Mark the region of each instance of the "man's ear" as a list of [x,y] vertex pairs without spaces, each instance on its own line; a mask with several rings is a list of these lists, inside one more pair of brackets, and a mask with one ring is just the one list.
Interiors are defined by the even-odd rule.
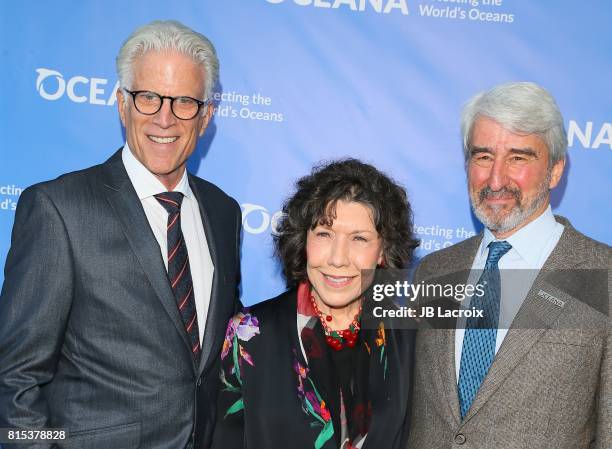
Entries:
[[122,123],[125,128],[126,126],[126,115],[127,113],[126,108],[126,104],[124,94],[122,89],[118,87],[117,92],[117,101],[120,118]]
[[199,136],[203,135],[212,117],[214,112],[214,108],[212,104],[213,103],[208,103],[205,107],[207,108],[203,114],[201,127],[199,131]]
[[551,178],[549,184],[549,189],[555,188],[558,184],[562,176],[564,170],[565,164],[565,158],[556,162],[553,166],[551,170]]

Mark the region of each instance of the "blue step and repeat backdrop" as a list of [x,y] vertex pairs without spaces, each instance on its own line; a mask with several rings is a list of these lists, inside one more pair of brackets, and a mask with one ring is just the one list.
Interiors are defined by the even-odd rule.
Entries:
[[406,186],[415,211],[416,231],[423,242],[417,256],[451,245],[479,231],[468,204],[459,132],[459,111],[466,100],[479,91],[509,80],[534,80],[554,94],[565,116],[569,145],[568,173],[552,198],[555,212],[569,217],[577,229],[599,240],[612,244],[610,181],[612,162],[612,32],[610,27],[611,1],[437,0],[310,0],[76,1],[72,0],[0,2],[0,123],[2,139],[0,158],[0,265],[10,247],[10,233],[20,192],[31,184],[104,161],[124,142],[117,111],[114,57],[125,38],[138,26],[155,19],[175,18],[207,35],[215,44],[222,64],[216,116],[189,163],[190,170],[220,186],[240,202],[243,213],[243,302],[249,305],[281,292],[285,286],[272,256],[272,239],[282,203],[297,178],[307,173],[315,162],[350,155],[375,164]]

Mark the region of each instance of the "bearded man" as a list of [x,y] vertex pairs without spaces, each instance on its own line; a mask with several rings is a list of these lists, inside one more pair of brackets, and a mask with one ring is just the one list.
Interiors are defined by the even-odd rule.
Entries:
[[564,171],[567,139],[560,110],[549,93],[534,83],[516,82],[501,85],[475,96],[465,106],[462,117],[462,128],[469,196],[474,213],[486,228],[479,235],[425,257],[417,269],[414,282],[432,283],[453,273],[468,273],[457,277],[466,283],[482,287],[481,294],[464,300],[461,308],[471,306],[483,311],[484,317],[460,319],[449,329],[424,329],[417,334],[415,388],[409,449],[477,448],[532,449],[602,449],[612,447],[612,341],[610,337],[610,247],[595,241],[575,230],[566,218],[552,215],[549,192],[558,185]]

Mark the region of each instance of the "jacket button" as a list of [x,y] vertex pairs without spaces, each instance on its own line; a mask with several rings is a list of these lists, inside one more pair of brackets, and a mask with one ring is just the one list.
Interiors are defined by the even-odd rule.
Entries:
[[201,386],[202,380],[201,376],[199,379],[198,377],[197,384],[198,387]]
[[459,434],[456,435],[454,439],[455,443],[459,445],[463,445],[466,441],[466,438],[464,434],[459,433]]

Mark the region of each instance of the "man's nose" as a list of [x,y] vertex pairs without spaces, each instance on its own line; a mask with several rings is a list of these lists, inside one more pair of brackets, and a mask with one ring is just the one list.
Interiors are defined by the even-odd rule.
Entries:
[[154,123],[163,128],[167,128],[173,125],[177,120],[172,111],[171,104],[171,100],[167,98],[163,98],[160,110],[154,115]]
[[494,191],[498,191],[507,185],[508,181],[508,172],[507,174],[508,167],[504,160],[500,158],[494,160],[493,164],[490,170],[488,182],[489,187]]

